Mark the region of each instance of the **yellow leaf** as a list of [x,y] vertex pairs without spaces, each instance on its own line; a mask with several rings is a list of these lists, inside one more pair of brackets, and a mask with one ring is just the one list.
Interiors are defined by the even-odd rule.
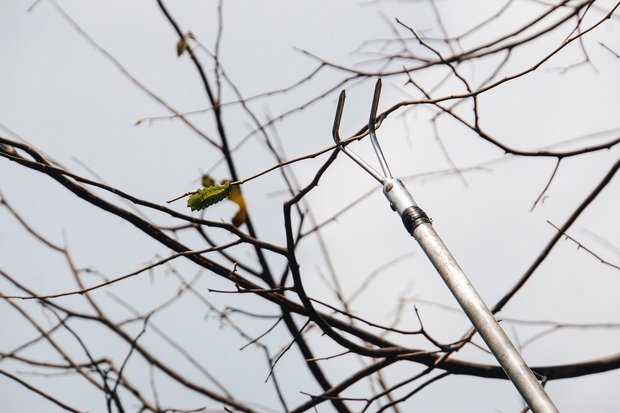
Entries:
[[239,206],[239,210],[234,216],[232,222],[234,226],[239,227],[247,221],[247,209],[245,201],[241,193],[240,189],[238,185],[233,185],[232,189],[228,198],[231,201],[235,203]]

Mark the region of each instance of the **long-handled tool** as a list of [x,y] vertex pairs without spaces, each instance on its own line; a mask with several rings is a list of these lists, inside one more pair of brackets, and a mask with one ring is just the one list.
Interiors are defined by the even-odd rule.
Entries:
[[376,85],[368,127],[371,142],[377,156],[382,173],[378,172],[352,151],[340,139],[339,130],[346,92],[341,93],[333,129],[334,140],[341,150],[378,181],[382,185],[384,194],[392,207],[401,217],[406,229],[418,242],[472,323],[527,404],[534,413],[553,413],[558,411],[540,383],[525,362],[454,258],[436,232],[425,212],[417,205],[412,196],[402,182],[392,176],[376,136],[376,116],[381,88],[380,78]]

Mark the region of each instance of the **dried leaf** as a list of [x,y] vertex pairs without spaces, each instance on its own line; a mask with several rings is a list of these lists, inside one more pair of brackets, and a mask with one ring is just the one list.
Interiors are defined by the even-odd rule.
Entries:
[[177,56],[180,57],[187,49],[187,44],[186,37],[184,37],[177,42]]

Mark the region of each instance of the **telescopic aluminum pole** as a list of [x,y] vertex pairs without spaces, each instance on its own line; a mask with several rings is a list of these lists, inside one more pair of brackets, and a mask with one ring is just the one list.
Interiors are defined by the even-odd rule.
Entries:
[[558,413],[557,409],[535,376],[525,362],[454,258],[435,230],[426,214],[419,208],[406,188],[400,180],[393,178],[387,178],[383,186],[383,191],[392,206],[401,217],[407,230],[417,241],[440,275],[476,329],[498,361],[531,410],[535,413]]
[[525,362],[454,258],[432,226],[429,218],[415,202],[412,196],[401,181],[393,177],[382,152],[375,132],[376,116],[381,88],[380,78],[376,85],[368,128],[369,135],[383,174],[376,171],[342,142],[339,135],[339,130],[346,92],[341,93],[333,129],[333,139],[340,149],[378,181],[382,184],[384,193],[393,209],[400,215],[407,231],[415,238],[438,272],[472,323],[525,401],[534,413],[558,413],[557,409],[531,370]]

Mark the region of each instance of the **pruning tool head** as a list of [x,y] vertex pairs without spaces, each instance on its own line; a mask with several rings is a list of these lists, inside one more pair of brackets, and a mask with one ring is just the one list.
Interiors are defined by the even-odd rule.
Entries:
[[370,139],[381,169],[381,173],[376,170],[354,152],[347,147],[348,142],[343,142],[340,137],[339,131],[345,100],[345,91],[343,90],[340,95],[332,132],[334,141],[340,150],[360,166],[382,185],[384,194],[390,202],[391,207],[401,215],[407,209],[413,206],[418,207],[405,186],[400,180],[393,177],[379,143],[376,135],[377,113],[381,89],[381,78],[376,82],[368,125],[368,132]]
[[346,145],[341,139],[339,135],[339,131],[346,95],[344,89],[340,95],[332,132],[334,141],[341,151],[342,151],[379,182],[383,185],[387,178],[392,178],[391,172],[382,151],[376,136],[376,116],[381,90],[381,78],[376,83],[368,125],[368,131],[372,145],[379,162],[381,168],[382,174],[378,172],[350,149]]

